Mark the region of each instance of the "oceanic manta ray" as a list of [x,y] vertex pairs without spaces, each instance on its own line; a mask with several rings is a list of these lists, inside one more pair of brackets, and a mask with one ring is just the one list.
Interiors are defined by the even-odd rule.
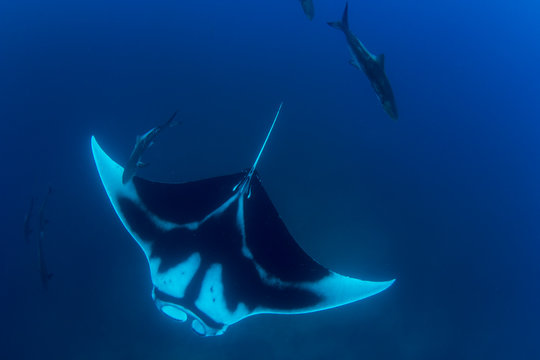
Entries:
[[92,137],[92,151],[100,177],[114,209],[127,230],[143,250],[149,265],[153,286],[152,297],[159,310],[176,320],[184,321],[192,317],[192,329],[200,335],[211,336],[223,334],[229,326],[249,316],[263,313],[296,314],[319,311],[354,302],[385,290],[393,281],[377,282],[365,281],[340,275],[323,267],[303,251],[290,234],[263,187],[255,168],[281,110],[281,105],[266,139],[250,171],[184,183],[158,183],[135,176],[126,184],[122,183],[123,168],[109,157]]

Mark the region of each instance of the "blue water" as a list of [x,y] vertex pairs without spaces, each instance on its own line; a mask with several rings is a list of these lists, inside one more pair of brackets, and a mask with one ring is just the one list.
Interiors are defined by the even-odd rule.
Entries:
[[[538,358],[540,271],[540,169],[540,71],[540,5],[535,1],[349,1],[350,28],[373,54],[385,53],[387,74],[392,84],[400,115],[396,123],[385,114],[364,74],[349,65],[344,35],[325,24],[341,17],[344,1],[315,0],[315,20],[307,21],[297,0],[251,1],[47,1],[0,2],[0,77],[2,244],[0,255],[0,358],[9,359],[530,359]],[[164,133],[145,158],[151,165],[139,175],[160,181],[186,181],[236,172],[252,164],[281,100],[284,108],[259,164],[259,172],[270,197],[299,244],[320,263],[340,273],[371,280],[398,279],[390,289],[364,301],[328,311],[298,316],[255,316],[232,326],[224,336],[208,339],[196,337],[186,324],[178,324],[162,315],[151,302],[151,284],[144,255],[121,226],[101,186],[90,152],[90,135],[95,135],[108,153],[121,163],[127,160],[136,136],[164,121],[178,108],[183,124]],[[32,195],[38,208],[49,184],[54,188],[47,209],[49,223],[45,240],[46,262],[54,275],[45,293],[39,279],[36,240],[24,243],[21,224]]]

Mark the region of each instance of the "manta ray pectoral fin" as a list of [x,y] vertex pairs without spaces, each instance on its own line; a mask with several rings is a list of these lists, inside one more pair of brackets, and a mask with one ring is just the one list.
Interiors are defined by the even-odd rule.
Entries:
[[91,141],[93,155],[96,165],[99,174],[106,191],[111,201],[114,201],[110,196],[118,194],[123,186],[121,182],[122,175],[124,171],[124,168],[110,158],[102,149],[97,142],[94,136],[92,136]]
[[98,144],[94,136],[92,136],[91,141],[93,155],[100,178],[112,205],[116,213],[122,222],[124,226],[141,247],[147,255],[147,249],[139,236],[132,231],[132,226],[126,219],[125,214],[121,211],[120,202],[123,200],[129,199],[130,201],[137,202],[138,196],[131,182],[124,185],[122,178],[124,172],[124,168],[109,157]]

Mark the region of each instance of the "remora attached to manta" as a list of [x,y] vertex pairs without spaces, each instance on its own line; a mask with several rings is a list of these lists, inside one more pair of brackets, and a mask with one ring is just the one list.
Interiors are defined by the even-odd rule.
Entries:
[[170,317],[182,321],[192,316],[192,329],[202,336],[222,335],[229,326],[249,316],[264,313],[295,314],[319,311],[350,303],[378,293],[389,287],[394,281],[377,282],[365,281],[340,275],[323,267],[303,251],[290,234],[263,187],[255,170],[257,164],[280,112],[281,105],[261,149],[250,171],[184,183],[158,183],[135,176],[126,184],[122,183],[123,168],[109,157],[92,137],[92,151],[100,177],[114,209],[127,230],[143,250],[149,265],[153,287],[152,296],[157,308]]
[[342,20],[327,23],[332,27],[342,31],[345,35],[351,55],[350,64],[358,69],[361,69],[366,74],[378,98],[387,114],[395,121],[398,117],[398,113],[393,92],[389,81],[385,73],[384,54],[376,56],[369,52],[356,36],[352,32],[349,27],[348,20],[348,2],[347,2],[342,16]]

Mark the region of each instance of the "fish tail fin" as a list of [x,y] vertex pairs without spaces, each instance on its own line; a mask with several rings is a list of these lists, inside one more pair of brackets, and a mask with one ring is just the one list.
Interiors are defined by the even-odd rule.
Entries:
[[349,29],[348,16],[348,2],[347,2],[343,13],[341,21],[329,22],[328,23],[331,27],[344,31]]
[[310,20],[312,20],[314,17],[314,9],[313,0],[300,0],[301,4],[302,7],[305,14],[308,18]]
[[180,121],[176,120],[175,121],[178,111],[177,109],[171,116],[168,121],[161,126],[161,128],[172,127],[173,127],[179,124],[179,122]]

